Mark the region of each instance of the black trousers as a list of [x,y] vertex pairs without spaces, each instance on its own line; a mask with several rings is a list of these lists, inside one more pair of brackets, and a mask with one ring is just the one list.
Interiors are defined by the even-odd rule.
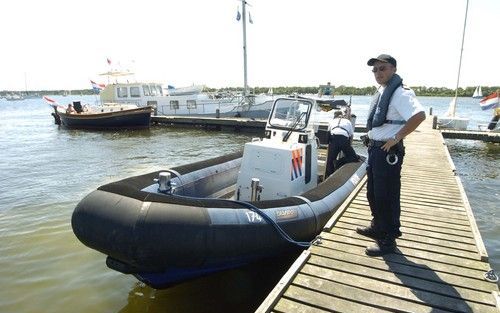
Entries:
[[[340,135],[329,135],[328,155],[326,164],[325,179],[333,173],[337,169],[343,165],[350,162],[354,162],[358,160],[358,156],[352,147],[350,141],[346,136]],[[340,152],[343,152],[343,157],[338,160],[337,159]]]
[[400,201],[401,177],[401,170],[404,154],[404,148],[401,143],[400,148],[389,152],[382,150],[380,146],[370,146],[368,149],[367,184],[367,198],[370,206],[372,217],[373,217],[371,226],[377,231],[382,233],[389,237],[396,237],[400,232],[400,216],[401,212]]

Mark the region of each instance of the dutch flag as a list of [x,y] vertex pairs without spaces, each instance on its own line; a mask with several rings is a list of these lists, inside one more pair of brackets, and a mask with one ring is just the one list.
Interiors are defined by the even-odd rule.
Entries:
[[483,98],[480,102],[480,106],[482,110],[494,109],[495,108],[499,106],[500,100],[500,94],[497,92],[495,92]]
[[99,84],[91,80],[90,81],[92,85],[92,88],[97,92],[102,90],[106,87],[105,86],[104,84]]

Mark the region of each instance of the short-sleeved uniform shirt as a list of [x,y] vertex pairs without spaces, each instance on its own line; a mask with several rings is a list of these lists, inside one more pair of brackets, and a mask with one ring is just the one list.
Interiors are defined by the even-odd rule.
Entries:
[[341,135],[345,136],[349,138],[349,137],[353,136],[354,132],[354,130],[352,124],[348,119],[344,118],[335,118],[329,122],[329,124],[328,131],[329,131],[331,135]]
[[[424,112],[424,109],[418,100],[413,90],[404,87],[400,87],[395,90],[390,102],[385,120],[406,121],[419,112]],[[378,127],[373,127],[368,133],[368,137],[373,140],[382,141],[386,141],[395,136],[404,125],[402,124],[393,124],[385,123]],[[379,92],[383,94],[384,87],[380,87]]]

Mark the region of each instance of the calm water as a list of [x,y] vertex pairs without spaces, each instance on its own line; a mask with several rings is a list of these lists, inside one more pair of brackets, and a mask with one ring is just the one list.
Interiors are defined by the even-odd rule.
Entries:
[[[0,313],[53,312],[249,312],[255,309],[285,271],[293,256],[206,277],[165,290],[155,290],[138,283],[135,278],[107,269],[103,255],[85,247],[73,235],[70,223],[72,211],[80,199],[100,185],[130,176],[200,160],[238,150],[254,135],[186,129],[182,130],[159,127],[137,131],[103,132],[69,130],[57,128],[50,115],[51,109],[41,100],[34,99],[17,102],[0,101],[0,281]],[[449,140],[448,144],[454,161],[467,193],[494,268],[500,271],[500,222],[498,218],[499,178],[498,160],[500,155],[500,146],[471,141]],[[466,112],[472,120],[471,127],[489,122],[491,112],[481,112],[476,100],[463,98],[458,103],[460,112]],[[433,107],[436,114],[445,113],[450,98],[420,98],[425,107]],[[358,116],[358,123],[365,120],[369,101],[367,97],[353,97],[353,110]],[[62,103],[72,101],[70,97],[62,98],[54,97]],[[93,102],[95,98],[89,97],[87,102]]]

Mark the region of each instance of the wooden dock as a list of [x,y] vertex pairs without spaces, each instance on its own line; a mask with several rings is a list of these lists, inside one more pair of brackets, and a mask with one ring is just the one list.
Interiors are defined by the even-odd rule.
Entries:
[[484,280],[484,275],[490,268],[487,253],[459,177],[455,175],[455,169],[440,132],[432,129],[429,119],[405,140],[407,154],[403,165],[401,199],[402,212],[401,219],[403,236],[397,240],[397,252],[381,257],[367,257],[364,252],[366,246],[372,243],[371,239],[358,235],[355,231],[356,227],[369,225],[371,217],[366,195],[366,177],[321,232],[322,243],[305,250],[255,312],[450,312],[500,312],[499,285]]
[[440,130],[444,138],[455,139],[478,140],[484,141],[485,142],[500,143],[500,133],[495,132],[481,131],[466,131],[448,130]]

